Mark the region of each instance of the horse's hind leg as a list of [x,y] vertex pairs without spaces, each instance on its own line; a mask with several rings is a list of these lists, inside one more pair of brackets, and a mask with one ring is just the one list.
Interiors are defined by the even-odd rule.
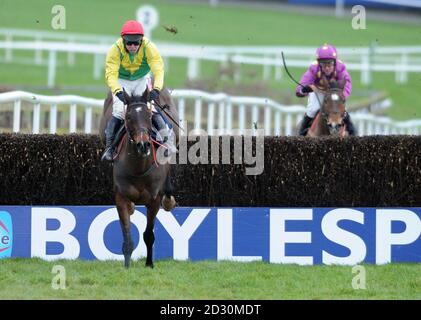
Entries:
[[129,200],[120,193],[116,192],[115,198],[118,214],[119,212],[119,217],[123,235],[123,244],[122,249],[124,256],[125,262],[124,264],[126,268],[130,268],[130,263],[131,255],[134,249],[133,241],[131,235],[130,226],[131,228],[130,220],[130,216],[134,211],[134,203]]
[[150,203],[146,205],[147,209],[147,225],[144,233],[143,234],[143,238],[147,248],[146,266],[153,268],[153,245],[155,240],[154,231],[154,226],[155,218],[159,209],[161,197],[157,196],[154,200],[153,198]]

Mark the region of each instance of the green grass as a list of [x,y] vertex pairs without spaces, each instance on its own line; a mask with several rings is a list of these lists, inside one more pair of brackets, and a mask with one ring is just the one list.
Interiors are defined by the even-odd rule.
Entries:
[[[421,299],[421,264],[412,264],[366,265],[366,289],[356,290],[352,288],[352,280],[355,275],[350,266],[305,266],[270,264],[261,262],[243,263],[206,261],[200,262],[183,262],[167,260],[156,261],[154,270],[144,267],[144,260],[135,261],[129,271],[123,267],[122,262],[78,261],[61,260],[63,261],[48,262],[38,259],[15,259],[0,259],[0,299],[209,299],[335,299]],[[51,285],[54,275],[51,270],[55,264],[65,266],[66,276],[66,290],[54,290]]]
[[[157,0],[147,2],[158,7],[160,15],[160,26],[153,32],[154,40],[207,45],[295,45],[316,47],[325,42],[330,42],[338,46],[367,47],[373,40],[380,46],[393,45],[421,45],[421,25],[413,25],[401,23],[389,23],[370,20],[368,12],[367,30],[353,30],[351,26],[351,18],[337,19],[333,17],[293,13],[276,10],[229,6],[222,4],[216,8],[210,7],[207,3],[197,4],[187,4],[182,2]],[[66,8],[66,32],[89,33],[118,36],[122,24],[126,19],[135,18],[135,11],[141,3],[130,0],[115,2],[104,2],[97,0],[64,0],[59,3]],[[373,84],[367,87],[360,83],[360,73],[351,73],[354,80],[354,92],[363,89],[372,89],[388,92],[394,103],[394,107],[387,111],[389,116],[401,120],[421,117],[421,93],[420,89],[421,79],[420,74],[411,74],[407,84],[395,84],[394,73],[375,73]],[[0,27],[9,27],[51,31],[51,8],[58,2],[51,0],[37,1],[36,5],[22,0],[1,0],[0,5]],[[56,85],[97,85],[106,89],[104,79],[94,80],[92,76],[93,61],[92,57],[77,55],[75,68],[64,65],[58,68]],[[2,82],[9,84],[45,85],[47,76],[46,67],[0,63],[2,71]],[[166,85],[172,88],[185,87],[186,62],[180,59],[171,59],[169,69],[166,75]],[[277,91],[289,96],[284,102],[290,103],[306,103],[293,97],[294,84],[285,75],[280,82],[271,81],[264,84],[275,93],[274,98],[278,98]],[[220,81],[217,64],[202,63],[202,73],[206,79],[212,79],[220,84],[215,88],[224,92],[224,86],[231,86],[229,82]],[[73,90],[67,89],[66,93],[101,98],[105,95],[101,91],[88,94],[77,89]],[[255,67],[256,77],[245,75],[243,83],[261,81],[261,68]],[[166,31],[162,26],[175,26],[178,31],[177,35]],[[301,68],[291,68],[293,73],[297,79],[305,70]],[[57,91],[44,90],[38,93],[48,93]],[[237,94],[248,95],[248,91]],[[65,62],[65,55],[60,59]]]

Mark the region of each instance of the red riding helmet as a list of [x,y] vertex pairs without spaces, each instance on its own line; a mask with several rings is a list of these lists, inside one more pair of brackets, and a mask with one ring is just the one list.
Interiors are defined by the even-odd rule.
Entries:
[[128,35],[144,35],[144,30],[142,24],[137,21],[133,20],[128,20],[130,21],[126,21],[122,27],[121,32],[121,36]]

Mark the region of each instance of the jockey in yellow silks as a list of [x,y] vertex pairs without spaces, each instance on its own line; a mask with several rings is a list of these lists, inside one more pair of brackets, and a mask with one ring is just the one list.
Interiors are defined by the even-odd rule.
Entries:
[[[151,101],[158,102],[160,92],[164,85],[164,65],[163,60],[155,44],[145,37],[143,26],[138,21],[130,20],[123,24],[121,31],[121,36],[112,46],[109,50],[106,57],[105,74],[106,82],[113,95],[113,110],[112,117],[108,123],[105,130],[106,140],[106,148],[102,160],[112,161],[113,151],[112,144],[116,134],[124,122],[124,110],[125,101],[123,92],[123,88],[129,95],[142,96],[147,87],[150,80],[149,72],[151,72],[154,78],[154,83],[153,88],[149,93],[149,98]],[[153,112],[152,118],[152,122],[157,131],[163,132],[162,136],[168,138],[167,128],[164,120],[159,112]],[[169,139],[163,141],[168,144],[168,147],[174,151],[174,146],[169,144]]]

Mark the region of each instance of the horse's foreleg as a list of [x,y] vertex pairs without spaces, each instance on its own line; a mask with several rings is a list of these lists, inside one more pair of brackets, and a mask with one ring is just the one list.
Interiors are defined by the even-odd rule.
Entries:
[[173,193],[173,187],[171,181],[170,175],[170,171],[168,171],[164,185],[164,193],[165,195],[170,197]]
[[134,211],[134,204],[120,193],[116,192],[115,198],[118,214],[119,212],[119,217],[123,235],[123,242],[122,251],[124,255],[125,262],[124,264],[126,268],[130,268],[130,261],[131,255],[134,249],[133,241],[131,235],[130,226],[131,228],[130,220],[130,216]]
[[144,233],[143,234],[143,238],[147,248],[146,266],[153,268],[153,245],[155,240],[154,231],[154,226],[155,218],[159,209],[161,197],[157,196],[154,200],[153,198],[150,203],[146,205],[147,209],[147,225]]
[[165,211],[171,211],[176,205],[176,203],[175,199],[173,195],[173,188],[170,177],[170,176],[169,172],[168,174],[165,181],[164,188],[164,195],[162,198],[161,204]]

